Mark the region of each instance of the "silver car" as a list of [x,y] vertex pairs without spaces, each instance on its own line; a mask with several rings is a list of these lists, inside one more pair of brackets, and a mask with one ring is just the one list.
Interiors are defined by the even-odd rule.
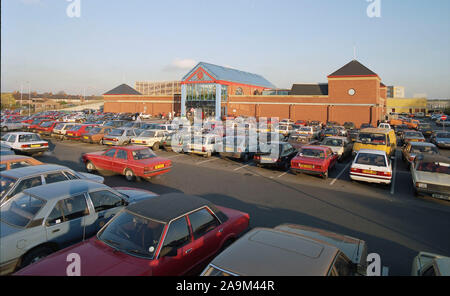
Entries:
[[153,192],[135,189],[126,189],[116,190],[100,183],[83,180],[71,180],[27,189],[7,202],[1,209],[0,221],[1,229],[0,234],[1,238],[0,259],[0,275],[11,273],[56,251],[95,235],[99,229],[105,225],[112,217],[130,203],[155,196]]
[[421,154],[416,157],[410,168],[414,187],[417,195],[427,195],[439,199],[450,201],[450,159],[440,155]]
[[99,183],[103,183],[104,179],[103,177],[87,173],[77,172],[67,167],[56,165],[37,165],[39,166],[24,167],[6,171],[0,173],[0,207],[11,198],[26,189],[47,184],[71,180],[81,179],[94,181]]
[[21,130],[23,129],[25,125],[23,123],[11,120],[12,119],[8,119],[1,122],[1,131],[4,132],[12,131],[17,130]]
[[103,136],[103,145],[115,146],[119,145],[126,145],[130,143],[132,138],[137,136],[135,129],[131,128],[116,128],[106,135]]

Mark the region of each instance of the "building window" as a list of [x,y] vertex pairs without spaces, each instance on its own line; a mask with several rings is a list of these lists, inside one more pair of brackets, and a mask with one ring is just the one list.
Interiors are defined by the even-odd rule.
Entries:
[[243,95],[243,89],[240,87],[238,87],[235,92],[235,95]]

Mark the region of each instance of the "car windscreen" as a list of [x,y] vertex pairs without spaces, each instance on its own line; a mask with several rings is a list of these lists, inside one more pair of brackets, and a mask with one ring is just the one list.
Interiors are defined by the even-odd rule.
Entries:
[[417,146],[415,145],[411,147],[410,153],[421,154],[438,154],[439,152],[437,148],[433,146]]
[[61,124],[56,124],[54,128],[56,130],[61,130],[64,126],[64,124],[63,124],[59,123]]
[[429,124],[420,124],[419,127],[421,129],[432,129],[431,125]]
[[155,131],[147,131],[143,132],[140,136],[141,137],[146,137],[151,138],[155,137],[156,133]]
[[14,185],[16,181],[16,179],[12,178],[2,175],[0,175],[0,196],[2,199]]
[[417,132],[405,132],[405,137],[423,137],[421,133]]
[[25,227],[34,217],[44,205],[45,201],[42,200],[23,193],[19,193],[13,200],[11,200],[2,207],[1,210],[0,220],[8,224],[13,225],[20,227]]
[[304,132],[311,132],[312,128],[308,127],[301,127],[303,128],[299,128],[298,130]]
[[82,127],[82,125],[78,125],[74,126],[71,128],[67,130],[73,131],[77,131],[81,129]]
[[386,135],[382,134],[372,133],[361,133],[360,132],[358,141],[365,143],[367,143],[377,145],[386,145]]
[[301,150],[300,155],[304,157],[318,158],[323,159],[325,158],[325,153],[323,150],[319,149],[317,149],[305,148]]
[[343,140],[339,139],[325,139],[322,143],[322,145],[327,146],[339,147],[343,146]]
[[131,255],[144,258],[153,259],[161,238],[165,225],[163,223],[139,216],[127,211],[123,211],[106,227],[98,234],[98,239],[114,248]]
[[132,150],[133,159],[136,160],[141,160],[148,159],[156,157],[156,156],[152,150],[148,148],[143,148],[145,149],[141,149],[133,151]]
[[51,121],[46,121],[44,122],[39,126],[44,127],[49,127],[54,123]]
[[436,136],[436,138],[442,138],[440,139],[445,138],[450,138],[450,133],[438,133]]
[[338,134],[338,130],[336,129],[327,129],[323,132],[326,134]]
[[122,136],[124,132],[124,130],[120,129],[114,129],[107,135],[112,136]]
[[382,167],[386,167],[386,160],[384,155],[367,153],[359,153],[355,162],[356,164],[374,166]]
[[21,143],[31,142],[42,141],[42,139],[38,136],[40,135],[34,134],[25,134],[23,135],[19,135],[19,137],[18,141]]
[[89,133],[93,134],[97,134],[101,132],[101,128],[97,127],[92,128],[89,132]]
[[450,174],[450,163],[448,162],[444,162],[424,161],[420,161],[416,166],[416,170],[418,171],[435,173],[446,174]]

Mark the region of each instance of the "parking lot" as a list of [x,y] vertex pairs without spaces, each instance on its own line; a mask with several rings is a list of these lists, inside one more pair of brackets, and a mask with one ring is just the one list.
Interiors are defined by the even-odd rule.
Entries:
[[[251,227],[272,227],[285,223],[292,223],[321,228],[362,239],[368,243],[370,253],[378,253],[381,257],[383,265],[389,267],[389,275],[410,275],[412,259],[420,250],[450,256],[450,202],[415,197],[410,171],[400,157],[402,152],[398,150],[393,165],[393,180],[391,186],[373,185],[351,181],[349,175],[351,159],[347,158],[331,171],[328,179],[303,174],[297,176],[285,171],[257,167],[251,162],[246,163],[218,157],[204,158],[200,156],[161,151],[157,151],[158,155],[169,159],[174,163],[171,172],[147,181],[128,182],[123,176],[105,175],[105,184],[114,187],[124,187],[128,186],[142,188],[159,194],[179,192],[201,196],[216,204],[240,210],[250,214]],[[76,170],[85,171],[84,164],[79,161],[82,153],[103,150],[105,146],[85,144],[78,142],[49,139],[50,150],[38,159],[46,163],[62,164]],[[441,150],[441,155],[450,156],[450,150]]]

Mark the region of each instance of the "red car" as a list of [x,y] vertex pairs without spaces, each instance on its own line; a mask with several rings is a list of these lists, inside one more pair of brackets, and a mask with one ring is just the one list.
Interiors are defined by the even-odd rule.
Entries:
[[295,125],[302,126],[307,126],[308,124],[308,122],[304,120],[297,120],[295,123]]
[[27,130],[30,132],[35,132],[44,122],[51,121],[51,119],[44,118],[38,118],[34,120],[33,120],[30,125],[27,126]]
[[152,150],[147,147],[139,146],[115,146],[108,149],[109,150],[83,154],[82,159],[86,166],[87,172],[100,171],[109,171],[124,175],[128,181],[132,181],[139,177],[149,180],[151,177],[163,174],[169,172],[172,166],[172,162],[170,160],[156,156],[156,155]]
[[319,175],[326,179],[328,178],[329,171],[333,168],[336,163],[338,159],[338,155],[333,153],[331,149],[327,147],[319,146],[303,146],[301,150],[296,157],[291,160],[291,170],[294,174],[303,173]]
[[91,129],[98,126],[99,125],[93,124],[80,124],[82,125],[77,125],[73,126],[70,130],[67,130],[65,135],[65,139],[74,140],[81,140],[84,135],[90,132]]
[[217,206],[199,197],[176,193],[172,193],[136,202],[130,205],[118,214],[100,230],[96,236],[88,240],[53,254],[19,271],[14,275],[65,276],[70,269],[68,259],[70,254],[78,254],[80,259],[80,276],[167,276],[194,275],[199,273],[219,251],[223,249],[239,237],[248,227],[250,218],[248,214],[235,210]]
[[55,121],[44,121],[36,128],[36,132],[38,132],[38,133],[46,136],[50,136],[52,132],[54,127],[61,122]]

